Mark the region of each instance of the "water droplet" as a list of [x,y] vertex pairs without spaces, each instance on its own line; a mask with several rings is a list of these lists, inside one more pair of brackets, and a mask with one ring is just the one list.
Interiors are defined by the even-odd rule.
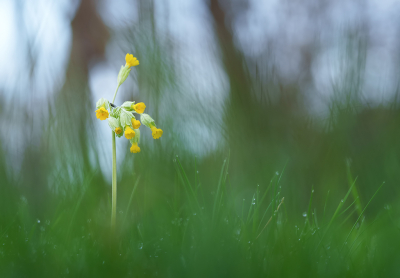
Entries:
[[277,175],[279,175],[279,172],[277,171],[274,173]]
[[25,238],[25,242],[29,241],[28,240],[28,238]]
[[194,216],[196,216],[196,213],[193,213]]
[[159,240],[162,241],[164,239],[162,238]]
[[199,173],[199,171],[196,172]]
[[312,193],[314,193],[314,189],[313,188]]
[[140,249],[140,251],[143,247],[143,243],[139,243],[138,245],[138,249]]
[[105,264],[105,261],[103,261],[102,264]]
[[178,158],[178,155],[176,155],[176,158]]
[[202,210],[204,210],[204,207],[201,207]]
[[91,223],[91,219],[87,219],[87,223]]
[[256,185],[259,187],[259,184]]
[[303,217],[307,217],[307,213],[305,211],[302,215]]
[[37,223],[40,223],[40,221],[41,220],[37,219]]
[[344,201],[342,198],[341,202],[343,203]]

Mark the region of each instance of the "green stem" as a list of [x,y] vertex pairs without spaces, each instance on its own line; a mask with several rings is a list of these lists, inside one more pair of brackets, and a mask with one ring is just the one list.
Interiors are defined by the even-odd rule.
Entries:
[[[116,155],[116,148],[115,137],[115,133],[116,132],[112,131],[112,204],[111,223],[111,227],[113,232],[115,232],[116,224],[116,217],[117,197],[117,176]],[[112,103],[114,103],[119,87],[119,85],[118,85],[115,92]]]
[[113,99],[112,103],[114,103],[118,90],[120,85],[117,85],[117,86]]
[[116,151],[115,134],[113,130],[112,133],[112,205],[111,224],[112,230],[115,231],[116,223],[116,214],[117,194],[117,176],[116,157]]

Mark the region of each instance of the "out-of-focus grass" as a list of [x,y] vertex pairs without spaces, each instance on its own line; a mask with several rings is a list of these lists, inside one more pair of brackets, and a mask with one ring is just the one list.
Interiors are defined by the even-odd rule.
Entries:
[[[294,200],[284,195],[284,188],[290,186],[282,182],[284,176],[291,174],[286,170],[280,174],[273,174],[267,181],[251,187],[251,198],[243,198],[243,188],[232,186],[229,176],[229,157],[220,162],[217,178],[205,187],[201,170],[196,163],[194,167],[186,167],[177,156],[170,163],[173,167],[171,175],[163,180],[154,176],[152,170],[138,174],[126,171],[119,185],[118,230],[115,235],[110,234],[110,196],[106,196],[109,189],[96,171],[82,173],[85,178],[76,190],[70,190],[61,195],[51,191],[43,202],[51,204],[51,209],[43,210],[38,218],[25,192],[19,191],[5,173],[3,160],[1,172],[0,258],[0,272],[2,277],[221,277],[250,277],[257,276],[302,277],[320,276],[331,277],[395,277],[399,272],[399,234],[398,221],[393,218],[398,212],[398,208],[389,206],[376,212],[369,217],[365,217],[366,209],[358,218],[350,187],[341,199],[327,197],[323,207],[314,203],[314,189],[307,192],[310,202],[300,210],[294,211],[287,205]],[[58,180],[58,186],[69,188],[66,181]],[[378,195],[380,187],[378,183],[375,188]],[[389,189],[383,186],[382,191]]]

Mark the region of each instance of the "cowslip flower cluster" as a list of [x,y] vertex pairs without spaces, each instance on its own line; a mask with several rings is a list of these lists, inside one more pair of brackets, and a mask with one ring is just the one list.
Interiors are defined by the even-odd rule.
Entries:
[[[142,124],[151,129],[153,138],[158,139],[162,136],[163,132],[161,129],[157,128],[153,119],[149,115],[144,113],[146,106],[143,102],[136,103],[133,101],[125,101],[122,105],[118,107],[111,103],[106,98],[101,98],[96,104],[96,117],[101,120],[107,120],[110,128],[118,138],[123,136],[130,141],[131,145],[130,150],[132,153],[136,153],[140,152],[140,147],[138,146],[140,139],[140,132],[139,128]],[[127,54],[125,58],[126,62],[125,66],[122,66],[118,75],[117,81],[118,83],[118,87],[124,82],[130,73],[131,67],[139,65],[139,61],[131,54]],[[140,120],[136,119],[135,115],[140,116]]]

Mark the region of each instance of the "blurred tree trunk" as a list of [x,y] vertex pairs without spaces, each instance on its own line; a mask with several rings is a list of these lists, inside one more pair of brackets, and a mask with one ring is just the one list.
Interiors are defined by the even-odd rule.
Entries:
[[[267,62],[261,59],[252,64],[246,58],[244,51],[235,46],[234,35],[232,27],[236,16],[243,12],[248,1],[236,1],[232,3],[228,1],[210,0],[209,9],[214,22],[215,33],[220,47],[223,65],[229,80],[229,97],[225,108],[224,127],[228,140],[228,145],[231,152],[231,173],[239,172],[247,174],[240,176],[248,183],[256,183],[271,177],[271,167],[282,167],[285,162],[277,164],[274,158],[282,148],[285,140],[290,142],[293,132],[292,125],[296,123],[296,118],[292,115],[297,103],[298,87],[280,85],[280,90],[273,88],[279,100],[276,104],[260,101],[255,94],[256,83],[254,78],[259,79],[264,77],[257,73],[250,74],[249,65],[256,68],[258,63]],[[268,89],[260,93],[268,96]],[[260,85],[269,80],[260,80]],[[280,152],[281,159],[286,160]],[[266,173],[266,169],[270,169],[270,173]]]
[[[50,134],[43,133],[40,147],[31,143],[25,152],[22,167],[24,173],[21,177],[21,181],[32,209],[31,213],[41,218],[47,213],[52,212],[48,208],[57,206],[49,203],[49,184],[55,192],[59,192],[68,188],[58,188],[58,182],[71,180],[71,184],[80,184],[82,169],[84,174],[90,170],[90,143],[94,141],[93,127],[90,123],[94,113],[95,104],[91,101],[88,80],[90,65],[95,59],[103,59],[108,35],[108,30],[97,13],[95,4],[93,0],[82,0],[71,25],[73,34],[70,58],[66,72],[65,84],[55,97],[54,106],[50,113],[55,116],[49,118]],[[94,179],[101,179],[101,175],[96,175]]]
[[89,166],[90,140],[89,136],[94,136],[93,128],[90,124],[90,119],[94,115],[95,105],[90,97],[90,92],[88,83],[90,64],[96,60],[100,60],[104,58],[105,49],[109,36],[107,28],[98,14],[96,10],[95,0],[82,0],[74,18],[71,23],[72,31],[72,43],[70,59],[66,73],[66,81],[57,98],[56,112],[58,120],[62,121],[61,133],[64,141],[69,150],[78,157],[82,158],[83,167],[87,168]]
[[[81,190],[85,175],[92,171],[91,162],[93,163],[97,157],[94,153],[93,145],[95,136],[92,120],[95,109],[95,104],[91,98],[88,83],[90,66],[93,61],[103,59],[106,45],[109,35],[106,27],[97,13],[94,0],[82,0],[71,23],[72,31],[72,39],[69,62],[66,71],[65,83],[60,91],[55,95],[49,122],[49,134],[42,134],[42,144],[40,148],[30,148],[23,164],[23,168],[31,170],[29,175],[24,176],[24,184],[29,185],[29,192],[31,207],[36,209],[35,214],[41,218],[42,213],[47,214],[52,212],[47,208],[53,208],[58,205],[49,203],[49,186],[56,192],[63,192],[67,190]],[[105,184],[102,175],[95,175],[91,184]],[[104,187],[97,186],[95,191],[91,191],[91,194],[99,195]],[[70,188],[61,187],[70,184]]]
[[230,87],[231,98],[233,103],[238,102],[245,104],[250,101],[248,94],[251,85],[248,79],[248,76],[245,71],[245,61],[243,58],[243,54],[235,46],[232,31],[232,17],[227,17],[218,0],[210,0],[210,11],[214,20],[215,25],[215,30],[222,53],[222,61],[229,78],[231,89]]
[[230,86],[228,100],[225,105],[223,124],[223,129],[228,141],[228,145],[231,155],[231,163],[230,167],[232,172],[241,172],[241,170],[246,173],[246,177],[256,177],[260,170],[254,167],[255,163],[243,163],[243,161],[251,161],[254,152],[260,152],[257,148],[257,127],[262,119],[254,120],[255,115],[254,110],[258,108],[259,104],[255,103],[251,96],[252,88],[250,77],[247,71],[246,62],[242,52],[235,47],[233,33],[231,28],[234,17],[226,14],[218,0],[210,0],[209,8],[214,22],[214,26],[221,52],[221,57],[225,71],[228,77]]
[[224,122],[227,124],[226,129],[231,145],[233,137],[239,144],[241,135],[237,133],[239,126],[241,130],[249,128],[249,118],[252,113],[247,113],[251,106],[252,100],[250,96],[251,88],[251,83],[248,75],[245,69],[245,62],[242,52],[235,47],[231,26],[232,26],[232,17],[227,17],[218,0],[210,0],[209,9],[214,21],[215,32],[217,36],[221,51],[223,65],[228,76],[229,80],[230,90],[229,101],[225,110],[227,120]]

